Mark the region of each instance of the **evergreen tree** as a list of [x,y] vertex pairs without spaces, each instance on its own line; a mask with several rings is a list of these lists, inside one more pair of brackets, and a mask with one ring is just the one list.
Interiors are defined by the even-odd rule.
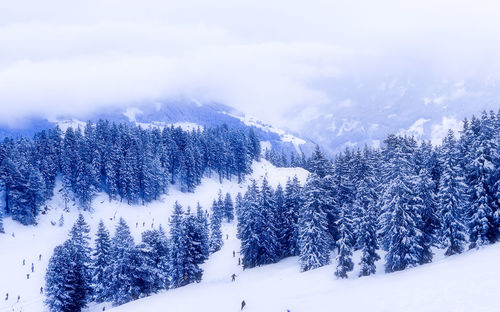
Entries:
[[212,207],[212,213],[210,219],[210,252],[213,253],[219,251],[223,245],[223,241],[221,229],[222,217],[222,207],[218,202],[214,200]]
[[339,233],[339,239],[337,242],[338,250],[337,259],[337,268],[335,274],[336,277],[341,278],[348,278],[347,273],[353,270],[354,265],[352,261],[352,244],[354,240],[352,236],[352,221],[347,207],[343,205],[338,223]]
[[199,264],[203,263],[205,259],[204,251],[200,247],[204,245],[201,229],[196,217],[190,213],[189,206],[187,213],[184,219],[185,239],[185,247],[184,272],[185,276],[184,281],[188,284],[194,282],[201,282],[203,271],[199,266]]
[[111,241],[109,232],[106,228],[103,221],[100,220],[95,242],[95,248],[93,253],[92,270],[92,283],[94,299],[97,302],[103,302],[109,300],[112,296],[110,284],[112,279],[111,270]]
[[331,238],[327,228],[328,224],[326,213],[324,209],[326,204],[322,195],[322,190],[321,179],[315,174],[310,174],[303,191],[303,204],[300,208],[299,212],[298,227],[298,239],[299,257],[301,264],[301,271],[306,271],[320,267],[329,264],[330,260],[330,251],[329,249]]
[[91,264],[91,260],[90,235],[89,237],[90,229],[82,214],[79,215],[70,232],[70,242],[75,247],[70,250],[74,252],[71,255],[73,263],[73,269],[77,278],[74,285],[75,291],[78,295],[80,300],[85,304],[89,301],[92,294],[91,279],[91,272],[90,268]]
[[1,208],[0,211],[0,233],[5,233],[4,227],[3,224],[3,213]]
[[146,250],[146,254],[149,258],[148,264],[149,264],[148,270],[150,271],[151,275],[150,292],[156,292],[162,289],[167,289],[169,286],[170,258],[170,249],[168,240],[161,226],[159,230],[149,230],[142,233],[142,244],[144,245],[141,250]]
[[376,186],[373,176],[369,175],[364,178],[359,185],[354,204],[360,212],[360,219],[358,233],[358,245],[362,252],[360,263],[361,268],[359,276],[368,276],[376,273],[376,267],[375,262],[379,260],[380,256],[376,252],[379,247],[377,239],[377,215],[376,210],[377,198],[375,186]]
[[197,208],[196,217],[197,229],[200,243],[198,247],[200,256],[198,264],[202,263],[208,259],[210,250],[210,231],[208,225],[208,220],[206,214],[198,201]]
[[174,205],[174,211],[170,223],[171,254],[170,257],[171,265],[170,269],[171,287],[174,288],[180,287],[188,284],[186,268],[187,250],[186,248],[187,240],[185,225],[183,218],[184,213],[181,205],[177,201]]
[[284,223],[280,227],[280,239],[284,258],[285,257],[290,256],[294,256],[299,254],[298,247],[298,220],[299,210],[303,203],[302,198],[302,188],[296,175],[292,180],[288,180],[286,186],[285,190],[283,207],[284,215]]
[[439,235],[442,246],[446,249],[445,255],[449,256],[455,254],[461,253],[466,239],[466,229],[463,223],[463,219],[464,201],[465,185],[463,176],[459,173],[463,172],[459,164],[458,153],[456,145],[457,144],[451,129],[443,141],[440,160],[443,170],[440,180],[438,197],[440,210],[439,211],[441,222],[441,226]]
[[77,252],[76,247],[72,241],[68,240],[64,243],[56,247],[53,254],[50,258],[45,278],[46,284],[46,298],[45,303],[50,311],[59,312],[66,312],[81,311],[86,305],[86,296],[81,293],[81,272],[73,258]]
[[133,289],[134,285],[133,276],[134,267],[132,265],[132,259],[134,251],[134,241],[130,233],[130,229],[123,218],[120,218],[119,222],[116,228],[115,233],[112,239],[112,247],[111,252],[112,258],[111,271],[112,279],[110,285],[112,300],[115,305],[120,305],[133,300]]
[[227,222],[231,222],[234,218],[234,209],[233,202],[229,193],[226,193],[224,201],[224,217],[226,218]]

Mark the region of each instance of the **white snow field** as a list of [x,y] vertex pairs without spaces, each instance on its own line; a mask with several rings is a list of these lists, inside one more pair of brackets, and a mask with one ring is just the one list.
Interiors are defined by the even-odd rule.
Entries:
[[[79,211],[71,202],[69,206],[69,213],[63,211],[64,203],[57,192],[60,188],[59,184],[55,190],[55,196],[47,205],[50,210],[46,215],[40,215],[38,226],[24,226],[8,218],[4,218],[4,226],[6,234],[0,234],[0,312],[15,311],[34,312],[47,311],[43,304],[44,296],[40,292],[40,287],[45,287],[44,278],[49,259],[55,246],[65,241]],[[103,219],[112,236],[120,217],[126,219],[136,243],[140,242],[142,232],[148,229],[157,228],[161,225],[168,231],[168,222],[175,201],[179,201],[185,210],[189,204],[194,211],[198,200],[204,209],[211,209],[212,201],[217,198],[219,189],[224,193],[230,192],[234,198],[238,192],[245,192],[251,178],[255,179],[260,184],[264,176],[268,177],[269,183],[275,187],[279,183],[285,186],[287,179],[296,175],[303,183],[309,173],[301,168],[276,168],[265,160],[252,164],[253,174],[247,178],[245,183],[237,184],[235,178],[231,181],[224,180],[221,185],[215,173],[211,179],[207,177],[194,193],[182,193],[175,186],[171,186],[168,195],[164,195],[160,200],[144,205],[130,205],[116,201],[109,202],[107,195],[101,193],[93,202],[93,213],[86,212],[82,213],[92,229],[91,236],[93,241],[99,220]],[[205,278],[214,280],[215,270],[208,270]],[[64,227],[59,227],[57,223],[62,213],[64,217]],[[89,306],[89,310],[102,311],[102,304],[98,307]],[[30,272],[32,262],[34,266],[34,272]],[[105,304],[107,310],[112,304]],[[213,258],[222,257],[218,253]],[[7,293],[9,300],[4,300]],[[21,300],[16,302],[19,295]],[[26,274],[30,274],[28,280]]]
[[[362,278],[356,277],[359,270],[357,264],[347,280],[339,280],[334,277],[335,263],[309,272],[299,273],[298,257],[289,258],[275,264],[243,271],[238,262],[240,241],[235,236],[236,224],[223,224],[224,244],[222,250],[212,255],[203,266],[204,275],[201,283],[167,291],[114,308],[108,303],[89,306],[85,311],[92,312],[102,311],[103,307],[114,312],[170,311],[175,312],[227,312],[240,311],[241,300],[246,300],[246,312],[287,312],[357,311],[432,312],[450,311],[458,312],[500,311],[499,287],[500,275],[500,244],[478,250],[468,251],[461,255],[446,258],[437,250],[434,263],[392,274],[383,274],[383,260],[378,262],[378,273],[374,276]],[[24,227],[9,219],[5,220],[6,235],[0,235],[0,311],[45,311],[40,291],[48,260],[54,247],[65,240],[77,214],[76,208],[71,207],[71,213],[65,213],[65,226],[61,227],[51,225],[51,221],[57,222],[64,206],[57,195],[49,205],[52,211],[40,217],[40,224],[36,227]],[[219,189],[232,194],[246,190],[247,184],[239,185],[234,182],[225,181],[221,186],[215,177],[206,179],[194,194],[184,194],[172,188],[169,194],[160,201],[144,206],[131,206],[121,203],[108,201],[105,195],[100,195],[94,203],[95,213],[84,213],[94,232],[99,219],[103,218],[112,234],[120,215],[126,219],[137,243],[143,230],[163,224],[165,228],[175,199],[185,206],[195,206],[198,199],[204,208],[209,208]],[[266,173],[272,185],[284,184],[289,176],[297,175],[304,182],[308,172],[298,168],[276,168],[265,161],[254,164],[252,177],[261,180]],[[236,281],[231,283],[231,276],[234,272],[237,276]],[[355,253],[354,261],[359,263],[359,253]],[[4,300],[5,292],[9,292],[9,301]],[[35,272],[31,273],[31,262],[35,264]],[[38,255],[42,253],[42,260],[38,261]],[[30,280],[26,279],[26,273],[30,273]],[[18,294],[22,298],[16,303]],[[233,259],[233,249],[237,255]],[[26,265],[21,265],[24,257]]]

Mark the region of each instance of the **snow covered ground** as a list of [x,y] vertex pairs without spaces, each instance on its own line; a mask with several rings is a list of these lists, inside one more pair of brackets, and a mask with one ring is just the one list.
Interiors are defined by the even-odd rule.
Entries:
[[[232,250],[238,251],[239,243],[235,236],[235,224],[226,224],[222,233],[230,235],[222,250],[214,254],[204,266],[205,272],[202,282],[141,299],[112,309],[115,312],[169,311],[190,312],[228,312],[239,311],[242,299],[247,303],[244,312],[300,312],[355,311],[433,312],[454,311],[500,311],[500,303],[498,297],[500,270],[498,263],[500,256],[500,244],[446,258],[441,257],[434,263],[396,273],[383,274],[383,261],[379,261],[378,274],[371,277],[357,278],[358,266],[346,281],[334,278],[335,264],[304,273],[299,273],[298,257],[285,259],[279,263],[243,271],[236,258],[232,258]],[[231,282],[232,273],[237,274],[236,282]],[[355,259],[359,263],[359,253]]]
[[[0,312],[9,311],[31,311],[36,312],[45,310],[43,304],[44,297],[40,292],[40,287],[44,286],[44,279],[46,268],[54,247],[66,240],[70,229],[76,219],[78,212],[77,207],[70,204],[70,213],[63,212],[64,204],[60,196],[56,195],[47,205],[50,210],[47,214],[41,215],[37,226],[23,226],[9,218],[4,218],[4,227],[7,234],[0,234]],[[223,193],[230,192],[235,197],[238,192],[245,192],[251,177],[260,182],[266,175],[271,185],[276,186],[279,182],[284,186],[288,178],[297,175],[301,181],[305,181],[308,173],[302,168],[276,168],[264,160],[253,164],[253,173],[246,182],[240,185],[236,183],[236,179],[219,183],[215,175],[211,178],[205,178],[201,186],[197,188],[195,193],[182,193],[173,186],[169,189],[169,194],[164,196],[159,200],[145,206],[141,205],[130,206],[116,201],[109,202],[107,195],[101,194],[93,202],[94,213],[84,213],[85,218],[93,230],[91,234],[93,239],[99,220],[103,219],[108,229],[113,234],[116,225],[120,217],[124,217],[130,227],[137,244],[140,240],[141,233],[145,230],[162,226],[167,229],[168,221],[174,202],[178,201],[186,209],[188,205],[195,209],[198,200],[204,209],[210,209],[213,201],[218,195],[219,188]],[[64,227],[59,227],[57,223],[62,213],[64,217]],[[207,281],[216,273],[207,271]],[[6,293],[10,294],[8,300],[4,300]],[[34,266],[34,272],[30,272],[32,262]],[[214,254],[214,259],[221,256]],[[26,264],[23,267],[23,258]],[[17,296],[21,297],[18,303]],[[26,274],[30,274],[28,280]]]

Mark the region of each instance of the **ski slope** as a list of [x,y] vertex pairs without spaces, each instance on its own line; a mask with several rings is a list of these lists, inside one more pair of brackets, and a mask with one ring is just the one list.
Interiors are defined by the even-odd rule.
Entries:
[[[6,234],[0,234],[0,312],[24,311],[34,312],[45,311],[43,304],[44,296],[40,292],[40,287],[45,287],[44,278],[49,259],[55,246],[65,241],[79,211],[73,204],[69,204],[70,212],[63,212],[64,204],[57,191],[60,187],[60,183],[56,188],[54,199],[47,203],[48,213],[39,217],[39,224],[35,226],[23,226],[9,218],[4,218],[4,226]],[[237,184],[236,178],[232,181],[225,180],[221,185],[215,174],[211,177],[206,177],[195,193],[182,193],[175,186],[171,186],[168,195],[164,195],[160,200],[144,205],[129,205],[115,201],[109,202],[107,195],[100,193],[93,202],[94,213],[83,213],[92,230],[90,237],[94,238],[99,220],[103,219],[107,228],[112,235],[120,217],[124,218],[130,227],[136,243],[140,242],[141,234],[146,229],[157,228],[161,225],[168,230],[168,221],[176,200],[186,209],[190,205],[194,211],[198,200],[204,209],[210,209],[213,201],[218,195],[219,188],[224,193],[229,192],[234,198],[238,192],[245,192],[251,178],[256,179],[259,184],[266,175],[271,185],[276,186],[279,182],[284,186],[288,178],[297,175],[301,181],[305,181],[308,172],[301,168],[276,168],[264,159],[260,162],[254,162],[252,175],[248,177],[245,183]],[[62,213],[64,217],[64,226],[59,227],[57,223]],[[102,311],[102,305],[97,307],[89,306],[90,310]],[[4,301],[6,293],[10,294],[9,299]],[[30,272],[32,262],[34,266],[34,272]],[[30,274],[29,280],[25,274]],[[21,300],[16,302],[19,295]],[[26,263],[23,267],[23,258]],[[107,303],[106,308],[111,306]]]
[[[298,257],[285,259],[279,263],[243,271],[236,258],[232,258],[232,250],[238,251],[240,243],[235,236],[236,228],[234,223],[225,225],[222,233],[230,235],[221,251],[214,254],[204,266],[204,278],[201,283],[167,291],[114,308],[113,312],[169,311],[184,312],[229,312],[240,311],[241,300],[246,300],[245,312],[329,312],[333,311],[412,312],[421,312],[468,311],[475,312],[500,310],[500,301],[498,297],[500,270],[498,263],[500,256],[500,243],[480,250],[470,251],[458,256],[442,258],[433,263],[401,272],[387,274],[383,274],[383,261],[378,262],[378,274],[370,277],[356,278],[359,270],[356,265],[348,280],[339,280],[334,277],[335,265],[331,265],[300,274]],[[233,273],[237,274],[236,282],[231,282],[231,277]],[[360,262],[358,253],[355,262]],[[91,311],[101,311],[97,308]]]

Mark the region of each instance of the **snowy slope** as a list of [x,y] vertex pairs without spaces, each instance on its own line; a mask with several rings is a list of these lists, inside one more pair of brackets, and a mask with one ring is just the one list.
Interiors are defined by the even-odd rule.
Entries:
[[[334,276],[335,266],[331,265],[303,273],[299,273],[298,257],[285,259],[279,263],[243,271],[232,256],[232,250],[238,251],[239,243],[235,236],[235,224],[227,224],[222,231],[230,236],[221,251],[214,254],[204,266],[205,274],[204,280],[199,284],[193,284],[129,303],[111,310],[115,312],[167,311],[185,312],[226,312],[239,311],[241,301],[246,300],[245,312],[328,312],[333,311],[412,312],[471,311],[475,312],[500,310],[497,284],[500,277],[500,268],[497,263],[500,256],[500,244],[488,247],[478,251],[470,251],[460,255],[439,260],[434,263],[392,274],[383,274],[383,260],[378,263],[378,275],[357,279],[357,266],[348,280],[337,280]],[[236,282],[232,282],[230,277],[234,272],[238,275]],[[356,262],[360,262],[358,253]]]
[[[47,205],[50,210],[46,215],[41,215],[39,219],[39,226],[25,227],[7,217],[4,221],[5,234],[0,235],[1,256],[0,261],[0,293],[0,312],[9,311],[44,311],[43,297],[40,293],[40,287],[44,285],[44,276],[48,261],[55,246],[62,243],[68,236],[68,232],[76,219],[78,211],[71,205],[69,213],[63,213],[64,203],[57,194]],[[247,179],[246,183],[239,185],[234,181],[225,181],[220,185],[215,176],[211,178],[205,178],[201,186],[197,188],[195,193],[182,193],[173,186],[169,191],[168,195],[163,196],[160,200],[144,206],[140,205],[131,206],[115,201],[109,202],[106,195],[101,194],[93,202],[94,213],[84,213],[85,218],[92,228],[92,237],[94,236],[99,220],[103,219],[107,227],[112,233],[120,217],[124,217],[130,227],[137,244],[140,240],[141,234],[145,229],[157,228],[161,225],[166,229],[173,205],[176,200],[186,209],[189,204],[194,210],[198,200],[204,209],[210,209],[213,199],[217,197],[218,190],[221,189],[223,193],[230,192],[234,197],[237,193],[246,191],[250,178],[260,181],[267,175],[269,182],[275,186],[279,183],[284,185],[288,177],[296,176],[304,182],[308,172],[301,168],[276,168],[266,161],[262,161],[253,164],[253,175]],[[66,222],[63,227],[53,226],[50,221],[57,223],[62,213]],[[31,262],[35,267],[35,271],[31,273]],[[10,300],[3,300],[8,292]],[[18,295],[22,296],[20,302],[16,303]],[[27,260],[26,265],[22,265],[23,259]],[[26,274],[30,274],[30,280],[27,279]],[[41,253],[41,261],[37,260]],[[210,275],[205,276],[209,279]]]

